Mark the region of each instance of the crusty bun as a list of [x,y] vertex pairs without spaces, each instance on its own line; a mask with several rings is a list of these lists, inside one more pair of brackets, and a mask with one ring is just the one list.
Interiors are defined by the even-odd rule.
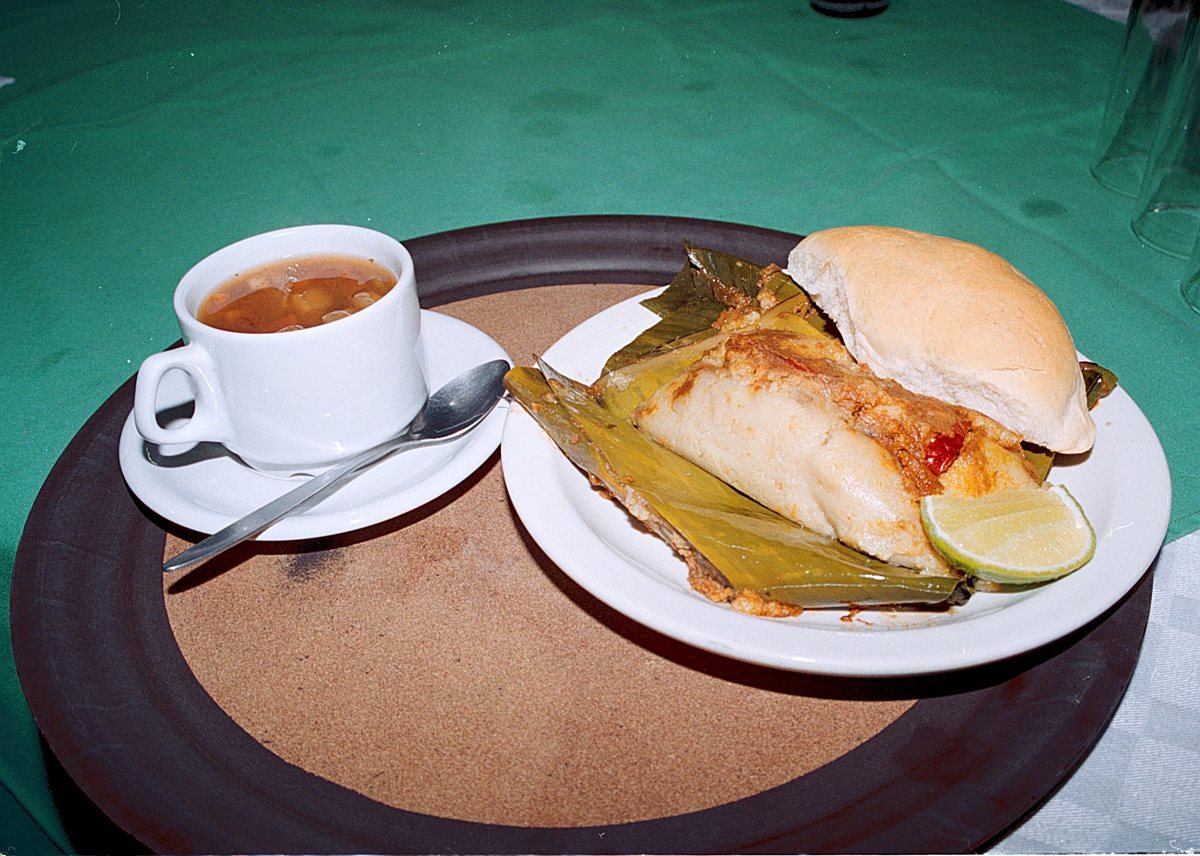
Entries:
[[877,374],[894,379],[909,390],[973,409],[991,417],[1031,442],[1057,452],[1074,453],[1090,450],[1096,430],[1088,410],[1077,353],[1065,322],[1050,299],[1007,261],[975,244],[891,227],[852,226],[818,231],[803,239],[789,255],[788,274],[807,290],[836,325],[850,353]]

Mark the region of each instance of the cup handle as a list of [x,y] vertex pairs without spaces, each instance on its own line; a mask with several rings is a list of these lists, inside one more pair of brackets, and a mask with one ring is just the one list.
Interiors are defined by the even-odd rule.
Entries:
[[[189,344],[179,348],[154,354],[146,359],[138,370],[135,389],[133,414],[136,427],[140,435],[150,443],[164,445],[210,441],[222,443],[228,436],[228,426],[218,389],[215,383],[216,374],[211,359],[206,351],[194,344]],[[157,415],[157,395],[163,376],[169,370],[180,370],[188,376],[195,394],[195,407],[191,418],[181,425],[169,428],[160,426]]]

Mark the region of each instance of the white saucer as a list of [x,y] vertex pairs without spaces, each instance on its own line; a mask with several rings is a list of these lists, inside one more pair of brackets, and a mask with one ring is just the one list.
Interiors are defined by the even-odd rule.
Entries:
[[[271,526],[258,536],[258,540],[288,540],[314,538],[351,531],[399,516],[444,494],[476,470],[500,444],[508,403],[504,399],[479,427],[463,438],[448,443],[414,449],[380,462],[314,506]],[[131,490],[144,504],[167,519],[201,533],[215,532],[247,513],[277,497],[305,479],[273,477],[250,469],[217,444],[158,446],[147,443],[136,431],[131,414],[124,425],[119,444],[120,469]],[[432,391],[472,366],[492,359],[510,359],[497,343],[478,329],[451,317],[425,310],[421,311],[426,379]],[[176,371],[165,376],[158,398],[163,409],[187,404],[193,397],[186,380]]]

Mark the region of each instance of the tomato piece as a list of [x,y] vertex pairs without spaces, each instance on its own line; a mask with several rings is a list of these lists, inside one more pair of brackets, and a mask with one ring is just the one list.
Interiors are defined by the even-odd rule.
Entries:
[[950,467],[957,458],[961,451],[967,435],[967,425],[960,423],[951,434],[937,434],[927,442],[924,452],[924,460],[927,467],[935,474],[940,476]]

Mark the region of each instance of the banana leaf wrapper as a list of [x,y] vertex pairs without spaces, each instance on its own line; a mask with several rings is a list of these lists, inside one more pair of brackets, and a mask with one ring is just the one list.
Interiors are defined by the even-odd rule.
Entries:
[[810,330],[826,336],[831,328],[811,300],[790,277],[774,266],[765,268],[728,254],[684,244],[687,261],[662,294],[643,300],[641,305],[658,315],[660,320],[609,357],[601,373],[602,377],[623,368],[715,333],[714,325],[720,316],[729,309],[743,309],[766,299],[772,307],[792,301],[788,308],[769,309],[765,314],[775,316],[781,324],[802,323]]
[[[749,593],[794,607],[941,605],[960,602],[970,595],[971,583],[957,577],[925,575],[879,561],[832,539],[810,531],[768,509],[682,457],[644,437],[630,422],[630,413],[661,385],[673,379],[725,336],[720,319],[731,311],[739,314],[744,325],[787,329],[807,335],[833,337],[837,332],[799,285],[775,266],[761,267],[732,255],[687,245],[685,266],[662,293],[641,303],[660,319],[609,358],[596,382],[588,388],[540,362],[538,368],[516,368],[505,379],[509,389],[573,463],[687,560],[692,587],[715,600],[735,599]],[[1094,363],[1081,363],[1091,406],[1116,386],[1116,376]],[[1053,463],[1053,453],[1028,447],[1026,453],[1043,479]]]
[[726,334],[716,326],[722,315],[734,311],[742,313],[741,325],[786,330],[810,336],[831,337],[833,328],[806,293],[792,279],[773,265],[765,268],[724,253],[685,245],[688,260],[665,291],[640,303],[661,319],[609,358],[591,391],[613,413],[627,418],[641,402],[719,343]]
[[759,597],[798,608],[932,604],[941,604],[965,598],[964,581],[958,578],[922,575],[878,561],[829,538],[813,533],[760,505],[711,474],[644,436],[626,418],[618,417],[597,401],[590,389],[540,362],[538,368],[516,367],[505,378],[506,387],[570,459],[647,528],[671,545],[687,562],[691,587],[717,601]]
[[[593,389],[611,410],[626,415],[663,383],[680,373],[708,348],[717,344],[722,334],[713,326],[724,311],[767,297],[772,307],[764,311],[755,326],[789,329],[801,333],[836,337],[836,330],[803,289],[775,265],[763,267],[723,252],[685,244],[686,263],[663,293],[641,303],[661,319],[610,357]],[[1091,361],[1079,362],[1090,409],[1116,388],[1118,382],[1115,373]],[[1041,482],[1045,480],[1054,462],[1054,452],[1025,443],[1024,452]]]

